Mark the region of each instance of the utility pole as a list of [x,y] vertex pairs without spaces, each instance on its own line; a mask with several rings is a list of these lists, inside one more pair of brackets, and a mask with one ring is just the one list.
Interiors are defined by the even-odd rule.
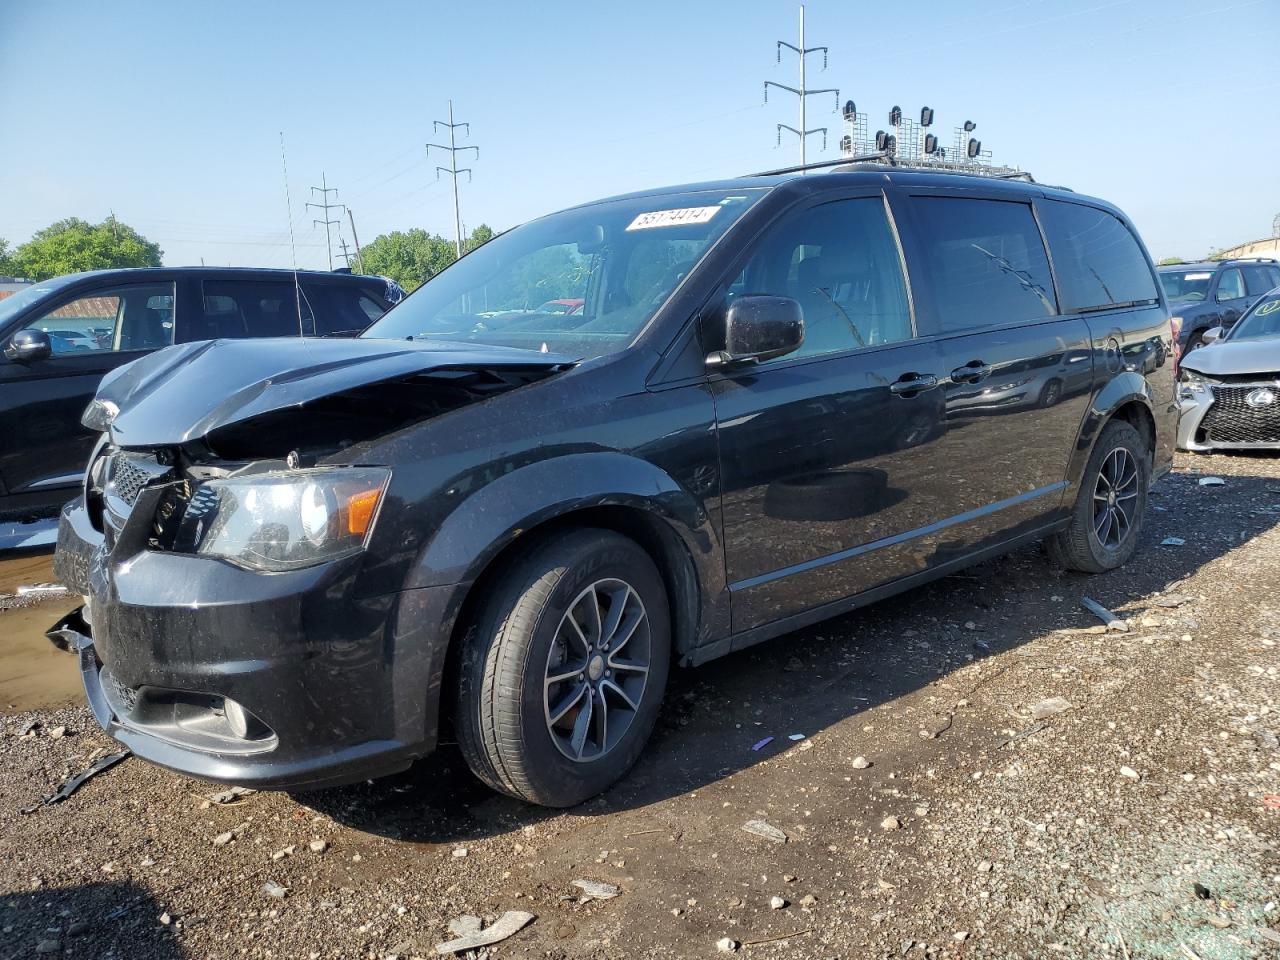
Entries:
[[823,66],[824,71],[827,65],[828,48],[824,46],[805,47],[804,5],[800,4],[799,35],[799,46],[781,40],[777,41],[777,61],[781,63],[781,52],[784,47],[796,53],[799,61],[800,84],[798,89],[771,81],[764,81],[765,102],[767,102],[769,86],[774,86],[796,95],[799,100],[799,128],[779,123],[777,127],[778,143],[781,144],[781,131],[786,130],[797,135],[799,140],[801,165],[806,164],[806,142],[809,135],[823,133],[824,150],[826,145],[827,127],[809,129],[806,125],[806,102],[808,96],[819,94],[831,93],[835,95],[836,104],[838,109],[839,89],[831,88],[809,90],[806,85],[806,61],[809,54],[821,51],[824,57]]
[[452,102],[450,98],[449,103],[449,122],[433,121],[433,135],[441,126],[449,130],[449,145],[430,143],[426,145],[428,154],[431,148],[450,151],[450,163],[448,167],[436,166],[437,178],[444,172],[452,176],[455,219],[455,239],[456,255],[460,258],[462,254],[462,231],[459,207],[458,186],[458,175],[466,172],[470,182],[472,173],[471,168],[457,168],[457,153],[472,150],[478,160],[479,150],[477,146],[466,146],[460,147],[456,145],[456,131],[460,128],[466,128],[466,135],[470,136],[469,123],[461,122],[454,123]]
[[365,271],[364,263],[352,212],[349,206],[346,211],[347,212],[353,235],[353,240],[355,245],[358,268],[363,275]]
[[345,266],[349,269],[351,264],[351,259],[345,239],[339,231],[339,245],[340,245]]
[[330,203],[328,195],[332,193],[336,196],[338,188],[328,188],[325,176],[322,170],[322,185],[319,187],[311,186],[311,192],[320,194],[323,201],[319,203],[307,202],[305,207],[312,207],[322,210],[324,219],[313,219],[313,226],[324,224],[326,232],[326,247],[329,271],[333,269],[332,262],[332,248],[330,236],[330,226],[336,224],[340,224],[340,220],[330,219],[329,214],[330,209],[346,209],[344,205],[339,203]]

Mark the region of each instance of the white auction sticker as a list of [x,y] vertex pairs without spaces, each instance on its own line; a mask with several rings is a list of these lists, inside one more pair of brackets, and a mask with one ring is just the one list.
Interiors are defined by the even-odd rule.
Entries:
[[720,210],[720,206],[703,206],[699,207],[672,209],[642,213],[635,218],[625,230],[630,231],[686,224],[699,224],[709,222]]

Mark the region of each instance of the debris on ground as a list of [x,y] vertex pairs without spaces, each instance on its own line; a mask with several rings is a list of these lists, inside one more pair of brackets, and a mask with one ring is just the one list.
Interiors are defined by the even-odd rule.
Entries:
[[273,881],[267,881],[261,889],[261,892],[268,897],[276,899],[285,899],[290,889]]
[[778,843],[784,843],[788,842],[788,836],[785,832],[763,820],[756,819],[747,822],[742,826],[743,830],[756,836]]
[[865,770],[872,766],[872,762],[868,760],[865,756],[859,755],[853,759],[851,766],[855,769],[860,770]]
[[17,586],[16,595],[20,597],[49,597],[67,594],[70,590],[64,585],[52,583],[36,583],[38,584],[23,585]]
[[506,911],[495,923],[482,930],[478,930],[437,945],[436,950],[438,954],[443,955],[471,950],[497,943],[510,937],[534,920],[535,914],[522,911]]
[[754,743],[751,749],[754,751],[758,751],[774,741],[774,736],[768,736]]
[[1088,597],[1083,597],[1081,603],[1088,611],[1092,613],[1105,624],[1108,630],[1119,632],[1125,632],[1129,629],[1127,623],[1111,611],[1096,601]]
[[1198,485],[1203,487],[1216,486],[1221,486],[1225,485],[1225,481],[1223,478],[1215,476],[1207,476],[1198,480]]
[[881,821],[880,826],[883,831],[895,831],[901,829],[902,823],[898,817],[894,816],[888,816]]
[[239,799],[257,793],[254,789],[238,786],[233,786],[227,789],[211,795],[208,798],[212,803],[224,805],[233,803]]
[[1182,538],[1172,536],[1164,538],[1161,542],[1161,545],[1166,546],[1180,546],[1185,545],[1186,541]]
[[102,757],[78,773],[62,782],[53,793],[43,798],[37,803],[21,809],[24,814],[32,813],[41,806],[48,806],[62,802],[74,794],[85,782],[119,763],[131,755],[131,750],[122,750]]
[[1041,701],[1031,707],[1031,717],[1035,720],[1042,720],[1073,709],[1072,703],[1061,696],[1054,696]]
[[615,885],[603,882],[586,879],[578,879],[571,881],[572,885],[580,889],[583,895],[581,899],[584,903],[593,900],[608,900],[616,897],[621,893],[620,888]]
[[724,937],[719,940],[716,945],[717,949],[720,953],[733,953],[737,952],[740,946],[739,942],[729,937]]

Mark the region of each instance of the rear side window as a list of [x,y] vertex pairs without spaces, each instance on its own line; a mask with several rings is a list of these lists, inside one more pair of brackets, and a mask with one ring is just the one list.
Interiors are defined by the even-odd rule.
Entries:
[[300,319],[298,301],[293,283],[286,281],[247,280],[205,280],[203,286],[201,315],[190,322],[179,323],[179,341],[184,342],[223,338],[247,338],[297,336],[311,324],[310,312],[304,297]]
[[1260,296],[1268,292],[1280,283],[1277,279],[1275,268],[1259,265],[1242,267],[1248,295],[1253,296]]
[[390,306],[382,297],[380,290],[347,283],[312,283],[304,284],[305,295],[311,306],[315,318],[314,329],[306,332],[319,336],[330,336],[342,334],[354,335],[362,331],[385,313]]
[[935,328],[921,333],[946,333],[1014,322],[1038,320],[1057,313],[1047,255],[1029,203],[947,197],[917,197],[912,199],[924,262],[935,304]]
[[1155,302],[1159,297],[1149,264],[1133,234],[1117,217],[1105,211],[1075,203],[1047,200],[1040,207],[1044,229],[1053,254],[1063,312],[1077,312],[1105,309],[1116,306]]

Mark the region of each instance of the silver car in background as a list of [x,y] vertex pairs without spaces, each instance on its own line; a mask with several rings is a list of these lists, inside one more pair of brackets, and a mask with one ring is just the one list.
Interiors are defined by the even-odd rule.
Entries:
[[1177,445],[1184,450],[1203,452],[1230,449],[1280,449],[1280,286],[1266,294],[1225,334],[1220,326],[1205,332],[1206,347],[1189,354],[1181,363],[1179,393],[1181,415]]

